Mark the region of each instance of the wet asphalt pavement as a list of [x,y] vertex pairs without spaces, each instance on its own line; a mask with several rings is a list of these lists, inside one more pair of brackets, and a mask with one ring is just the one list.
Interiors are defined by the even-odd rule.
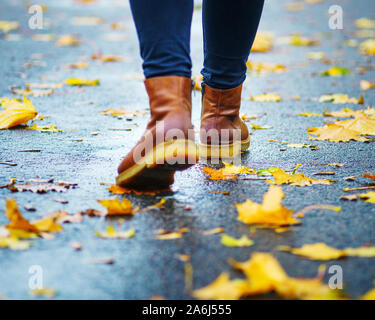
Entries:
[[[242,180],[226,181],[209,181],[201,170],[203,163],[176,174],[172,192],[158,194],[154,196],[129,194],[125,197],[142,208],[156,203],[162,198],[166,199],[165,209],[146,212],[124,220],[122,230],[135,228],[135,238],[112,240],[100,239],[94,233],[95,229],[102,231],[110,224],[118,225],[118,219],[93,218],[85,217],[82,223],[64,224],[64,230],[52,240],[36,239],[28,251],[0,250],[0,293],[11,299],[29,299],[29,269],[33,264],[43,267],[43,285],[56,289],[58,299],[146,299],[157,295],[170,299],[190,299],[185,289],[184,263],[177,258],[181,254],[190,255],[193,269],[193,288],[199,288],[211,282],[223,271],[229,271],[232,277],[241,277],[226,261],[231,258],[244,262],[255,251],[273,252],[290,276],[311,277],[316,275],[320,261],[310,261],[274,249],[281,244],[298,247],[306,243],[324,242],[336,248],[357,247],[367,243],[375,243],[375,206],[369,202],[340,200],[345,188],[370,185],[368,178],[360,177],[354,181],[345,181],[344,177],[363,174],[366,170],[375,171],[375,144],[358,142],[340,143],[308,140],[306,128],[323,125],[322,117],[305,118],[295,115],[300,112],[321,112],[325,109],[338,111],[341,107],[362,108],[355,105],[337,105],[311,100],[327,93],[345,93],[352,97],[360,97],[359,80],[375,80],[375,70],[367,70],[364,75],[357,72],[359,67],[373,65],[375,61],[358,54],[358,48],[342,46],[343,41],[354,38],[354,20],[362,17],[375,18],[375,4],[370,0],[350,1],[326,1],[314,5],[306,4],[301,12],[288,12],[283,7],[288,1],[267,0],[259,30],[274,32],[276,38],[299,32],[303,35],[321,39],[321,45],[314,47],[298,47],[277,43],[269,53],[253,53],[250,58],[255,61],[283,63],[289,70],[283,74],[249,75],[244,86],[243,98],[266,92],[276,92],[284,97],[279,103],[242,101],[242,112],[265,116],[247,123],[272,126],[271,130],[252,130],[250,151],[242,156],[242,164],[257,169],[277,166],[287,171],[302,163],[300,171],[311,177],[317,172],[334,171],[335,184],[306,187],[283,186],[285,206],[296,211],[313,204],[328,204],[342,207],[341,213],[317,209],[306,214],[302,224],[282,233],[259,229],[252,235],[248,226],[238,221],[234,204],[250,199],[260,203],[269,186],[263,181]],[[140,77],[142,73],[137,40],[127,1],[99,1],[93,5],[81,5],[69,0],[43,2],[49,6],[44,16],[49,25],[47,30],[32,30],[27,27],[29,15],[22,1],[1,0],[0,20],[18,20],[21,28],[10,33],[21,35],[17,41],[8,41],[0,36],[0,96],[15,97],[9,90],[9,86],[24,87],[27,82],[60,82],[70,77],[100,79],[100,86],[79,88],[64,86],[49,97],[30,97],[39,113],[48,116],[37,124],[54,124],[64,131],[59,133],[43,133],[18,127],[13,129],[0,131],[0,162],[13,161],[17,166],[0,165],[0,185],[7,184],[12,177],[23,182],[35,177],[76,182],[79,186],[64,193],[35,194],[30,192],[14,193],[6,189],[0,189],[0,225],[6,224],[4,199],[15,197],[25,217],[31,220],[41,217],[54,210],[64,210],[73,213],[90,208],[103,209],[96,200],[114,198],[101,182],[114,183],[118,163],[143,132],[148,116],[139,116],[129,121],[99,114],[103,110],[122,106],[130,110],[148,111],[148,100]],[[348,258],[326,262],[327,266],[338,264],[343,268],[345,292],[353,299],[372,288],[375,277],[375,259]],[[307,59],[306,52],[323,51],[334,63],[351,69],[352,73],[341,78],[321,77],[316,74],[333,66]],[[198,74],[202,64],[201,10],[197,8],[194,13],[192,40],[193,73]],[[220,235],[204,236],[201,231],[223,226],[227,234],[236,237],[247,235],[253,238],[254,246],[240,248],[225,247],[220,242]],[[82,43],[79,47],[56,47],[53,42],[32,41],[32,35],[38,33],[81,35]],[[328,29],[328,7],[338,2],[344,9],[344,30]],[[153,240],[157,229],[177,230],[186,226],[190,231],[177,240]],[[72,16],[101,16],[106,22],[98,26],[77,26],[70,23]],[[270,143],[269,139],[298,143],[317,144],[317,150],[291,148],[281,151],[283,145]],[[100,63],[89,58],[99,50],[105,55],[120,55],[126,58],[124,62]],[[193,93],[193,123],[199,129],[200,92]],[[87,59],[89,67],[85,69],[71,69],[65,65]],[[114,264],[88,264],[88,259],[113,258]],[[375,105],[375,89],[365,94],[366,105]],[[70,244],[72,240],[83,243],[82,251],[74,251]],[[123,22],[124,30],[111,30],[110,23]],[[317,165],[313,163],[345,163],[344,167]],[[29,213],[22,207],[31,203],[37,210]],[[55,198],[69,200],[67,204],[56,203]],[[26,149],[39,149],[41,152],[18,152]],[[214,193],[230,191],[230,195]],[[132,131],[113,130],[126,128]]]

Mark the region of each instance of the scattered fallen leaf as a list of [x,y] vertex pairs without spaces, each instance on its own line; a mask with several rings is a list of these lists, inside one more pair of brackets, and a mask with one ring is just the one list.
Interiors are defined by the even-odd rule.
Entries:
[[375,87],[375,83],[365,80],[361,80],[360,82],[360,86],[361,90],[365,90],[364,91],[371,89],[374,89]]
[[225,167],[224,168],[216,169],[211,168],[207,167],[202,168],[201,170],[207,174],[211,180],[219,180],[232,179],[236,178],[236,175],[243,174],[255,174],[255,170],[242,165],[236,166],[232,164],[226,163],[224,163]]
[[35,125],[25,127],[28,130],[36,130],[45,133],[54,133],[61,132],[63,131],[56,126],[51,124],[49,125],[40,126],[36,124],[33,124]]
[[335,122],[335,124],[343,127],[350,130],[356,131],[361,135],[375,135],[375,120],[372,120],[365,116],[358,116],[353,119],[349,120],[339,121]]
[[263,203],[261,204],[256,203],[248,199],[244,203],[240,204],[235,204],[239,215],[238,220],[239,220],[247,224],[253,224],[275,226],[281,226],[286,225],[299,224],[300,222],[292,217],[293,210],[288,209],[281,204],[284,194],[281,187],[271,185],[269,189],[263,198]]
[[209,285],[198,290],[194,290],[192,294],[195,298],[199,299],[208,300],[237,300],[246,293],[247,289],[247,281],[238,279],[230,280],[228,273],[223,273]]
[[352,140],[364,142],[369,141],[369,138],[359,136],[359,132],[341,126],[334,123],[326,123],[326,125],[322,127],[318,127],[308,128],[307,131],[312,133],[316,137],[308,135],[310,140],[326,140],[336,142],[346,142]]
[[33,297],[38,297],[43,296],[49,299],[51,299],[55,296],[57,292],[55,289],[49,288],[42,288],[40,289],[34,289],[30,290],[29,294]]
[[273,46],[274,35],[272,33],[268,32],[264,32],[258,31],[255,38],[251,51],[254,52],[268,52]]
[[14,184],[8,187],[13,192],[21,192],[30,191],[36,193],[45,193],[49,191],[56,192],[66,192],[68,189],[77,187],[77,184],[73,183],[66,182],[60,181],[61,182],[53,183],[46,183],[42,182],[38,183],[28,183],[28,182],[24,184]]
[[108,115],[122,119],[120,118],[124,118],[131,119],[135,116],[142,116],[146,114],[146,112],[142,112],[137,110],[133,111],[134,110],[126,110],[122,107],[120,107],[117,109],[112,108],[102,111],[98,112],[101,114]]
[[23,98],[23,102],[17,99],[0,98],[0,104],[5,111],[0,112],[0,129],[6,129],[22,124],[27,124],[28,121],[33,119],[37,114],[37,112],[31,101],[24,97]]
[[181,228],[181,229],[175,232],[173,232],[166,230],[160,229],[156,231],[160,234],[156,236],[152,239],[163,240],[171,240],[181,238],[183,234],[189,231],[189,229],[185,228]]
[[359,104],[360,100],[361,99],[355,98],[348,98],[350,97],[346,94],[329,94],[327,95],[323,95],[319,98],[319,102],[330,102],[336,104],[345,104],[350,103]]
[[6,33],[12,30],[17,30],[19,27],[19,23],[16,21],[8,21],[0,20],[0,30]]
[[107,215],[133,215],[134,213],[132,203],[128,200],[124,198],[121,200],[118,198],[116,198],[112,200],[98,200],[99,203],[107,209]]
[[375,20],[373,20],[363,17],[364,18],[360,18],[356,20],[355,21],[355,26],[358,28],[366,29],[370,29],[375,28]]
[[250,99],[250,100],[258,102],[278,102],[282,100],[282,98],[280,95],[273,93],[267,93],[263,94],[255,96],[251,96]]
[[287,68],[283,65],[281,64],[277,64],[273,63],[263,62],[247,61],[246,63],[247,69],[248,71],[252,71],[259,74],[262,73],[283,73],[287,72]]
[[124,239],[134,237],[135,233],[135,229],[131,229],[127,231],[120,232],[116,231],[114,227],[111,225],[109,225],[106,230],[107,231],[103,232],[95,231],[95,235],[101,238],[112,239]]
[[246,295],[254,295],[274,291],[283,298],[294,299],[332,299],[339,298],[340,291],[330,289],[328,285],[324,284],[319,273],[316,278],[308,279],[293,278],[288,276],[277,260],[269,253],[254,252],[248,261],[242,262],[232,262],[232,265],[236,268],[244,272],[247,278],[248,284]]
[[52,89],[39,89],[33,90],[29,88],[23,89],[18,89],[14,88],[13,90],[12,88],[12,93],[24,96],[32,96],[37,97],[48,96],[54,93],[54,90]]
[[349,256],[372,258],[375,258],[375,247],[373,246],[370,247],[348,248],[340,250],[329,246],[324,243],[320,242],[321,243],[310,244],[306,244],[299,248],[294,248],[287,246],[279,246],[278,249],[282,251],[286,251],[312,260],[331,260]]
[[279,168],[275,169],[270,172],[274,178],[275,179],[274,181],[270,180],[265,181],[271,184],[289,184],[295,186],[309,186],[319,184],[327,185],[332,183],[332,181],[331,180],[323,179],[315,179],[306,177],[303,173],[294,173],[290,174],[286,172]]
[[309,59],[316,60],[320,60],[325,58],[325,53],[323,52],[309,52],[306,54]]
[[74,16],[70,21],[70,22],[72,25],[83,26],[95,26],[100,25],[104,23],[104,19],[99,17],[93,16]]
[[362,54],[374,56],[375,54],[375,39],[369,39],[364,41],[360,44],[359,49],[360,53]]
[[340,77],[343,76],[351,73],[350,69],[343,67],[335,66],[325,71],[320,73],[321,77],[322,76]]
[[79,46],[80,44],[80,39],[74,36],[67,34],[59,37],[55,44],[57,45],[55,46]]
[[220,227],[216,228],[208,230],[203,231],[203,234],[206,235],[212,235],[224,232],[224,228],[223,227]]
[[361,199],[366,199],[365,202],[374,203],[375,205],[375,193],[374,191],[370,191],[366,193],[363,193],[359,195]]
[[79,242],[75,241],[73,241],[70,243],[72,248],[77,251],[81,250],[83,248],[83,244]]
[[100,81],[97,79],[93,80],[89,80],[76,78],[68,78],[70,79],[66,79],[64,83],[68,85],[75,86],[96,86],[100,84]]
[[241,238],[237,239],[226,234],[221,234],[221,243],[226,246],[233,247],[240,247],[249,246],[253,245],[254,242],[245,235],[244,234]]

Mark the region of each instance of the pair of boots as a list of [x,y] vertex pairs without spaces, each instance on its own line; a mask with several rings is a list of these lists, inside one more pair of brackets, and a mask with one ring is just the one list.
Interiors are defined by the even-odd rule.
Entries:
[[239,116],[241,97],[242,85],[232,89],[214,89],[203,83],[202,90],[202,106],[199,153],[197,150],[194,135],[194,128],[191,121],[191,114],[192,104],[191,100],[192,82],[190,78],[179,76],[163,76],[150,78],[144,81],[149,98],[151,118],[141,139],[125,157],[119,165],[116,183],[125,187],[154,189],[165,188],[173,184],[175,171],[185,169],[197,163],[200,156],[209,159],[215,158],[219,159],[233,157],[249,147],[250,142],[248,128]]

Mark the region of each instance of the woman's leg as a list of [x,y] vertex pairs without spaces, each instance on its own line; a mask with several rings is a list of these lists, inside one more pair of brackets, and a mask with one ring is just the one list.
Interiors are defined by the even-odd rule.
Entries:
[[130,0],[131,9],[135,23],[140,44],[140,52],[143,59],[143,68],[146,79],[152,77],[170,75],[174,75],[187,77],[191,77],[190,40],[190,33],[193,9],[193,0]]
[[190,34],[193,6],[193,0],[130,0],[131,7],[139,39],[145,77],[145,87],[149,97],[150,111],[151,116],[144,133],[138,142],[123,159],[118,168],[117,184],[128,187],[158,189],[167,187],[173,183],[175,170],[183,170],[193,165],[197,160],[196,148],[193,127],[191,121],[191,93],[192,87],[190,49]]
[[204,78],[204,82],[211,87],[219,89],[228,89],[236,87],[242,83],[246,77],[246,62],[248,58],[252,44],[254,40],[259,23],[263,7],[264,0],[235,0],[231,1],[221,0],[203,0],[203,23],[204,45],[204,66],[202,70],[202,74]]
[[257,30],[263,6],[265,0],[235,0],[231,1],[219,0],[203,0],[204,59],[204,66],[201,72],[204,78],[202,90],[203,95],[200,137],[200,155],[207,158],[232,158],[239,161],[240,152],[250,148],[250,138],[248,128],[239,116],[241,101],[242,84],[246,77],[246,64]]

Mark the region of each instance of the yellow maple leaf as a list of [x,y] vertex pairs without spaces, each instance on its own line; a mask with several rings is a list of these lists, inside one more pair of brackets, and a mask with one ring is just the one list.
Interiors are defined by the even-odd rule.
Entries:
[[330,94],[326,95],[322,95],[319,99],[319,102],[330,102],[336,104],[342,104],[351,103],[358,104],[360,101],[360,99],[356,98],[351,98],[346,94]]
[[0,98],[0,105],[3,107],[4,111],[0,112],[0,129],[6,129],[22,124],[26,124],[28,121],[33,119],[38,114],[35,108],[32,104],[30,100],[23,96],[23,103],[16,99]]
[[340,77],[348,74],[351,72],[348,68],[336,66],[334,66],[325,71],[321,72],[320,75],[323,76]]
[[284,298],[305,299],[328,299],[337,298],[337,293],[322,282],[320,277],[309,279],[302,279],[289,277],[277,260],[272,255],[268,253],[255,252],[248,261],[242,262],[234,262],[232,266],[243,271],[247,278],[248,282],[248,289],[246,293],[248,295],[252,295],[274,291]]
[[266,93],[255,96],[251,96],[250,99],[250,100],[258,102],[278,102],[282,100],[282,98],[280,95],[273,93]]
[[360,83],[360,88],[365,91],[370,89],[374,89],[375,87],[375,83],[365,80],[361,80]]
[[17,203],[15,199],[7,199],[5,200],[6,206],[5,215],[7,216],[11,223],[6,226],[8,229],[17,229],[25,231],[34,233],[38,233],[39,231],[37,227],[29,222],[28,220],[23,217],[18,208],[18,207]]
[[95,233],[98,237],[102,238],[111,239],[124,239],[134,237],[135,233],[135,229],[131,229],[127,231],[120,232],[116,231],[114,227],[111,225],[109,225],[106,230],[105,232],[101,232],[95,231]]
[[177,231],[173,232],[167,230],[161,229],[160,229],[156,231],[160,234],[156,236],[152,239],[161,240],[172,240],[181,238],[183,234],[188,232],[190,230],[187,228],[182,228]]
[[375,55],[375,39],[370,39],[363,41],[360,45],[359,49],[361,54],[370,55]]
[[375,120],[372,120],[365,116],[361,115],[360,115],[355,118],[356,119],[340,121],[335,122],[335,124],[343,127],[350,130],[357,131],[359,134],[364,135],[375,135]]
[[360,198],[365,199],[366,199],[365,202],[374,203],[375,203],[375,192],[373,191],[368,191],[370,192],[359,194]]
[[375,288],[372,289],[367,292],[362,296],[361,297],[360,299],[363,300],[375,300]]
[[339,111],[335,111],[329,112],[325,111],[324,114],[324,116],[329,117],[339,117],[337,118],[343,117],[341,118],[350,117],[355,117],[357,116],[366,114],[366,110],[360,109],[362,110],[353,110],[349,108],[343,108]]
[[202,168],[201,170],[207,174],[211,180],[220,180],[231,179],[236,178],[236,175],[243,174],[255,174],[256,170],[241,165],[237,166],[229,163],[224,162],[225,168],[215,169],[207,167]]
[[375,28],[375,20],[373,20],[366,18],[362,17],[364,18],[360,18],[356,20],[355,21],[355,26],[358,28],[368,29]]
[[271,63],[263,62],[247,61],[246,63],[247,69],[248,71],[252,71],[256,73],[283,73],[287,72],[287,68],[284,65],[280,64]]
[[226,234],[221,234],[221,243],[226,246],[233,247],[240,247],[249,246],[253,245],[254,242],[245,235],[244,234],[241,238],[237,239]]
[[286,172],[279,168],[276,168],[270,172],[276,181],[269,180],[265,181],[271,184],[288,184],[296,186],[309,186],[319,184],[327,185],[332,183],[332,181],[331,180],[323,179],[315,179],[306,177],[303,173],[296,173],[290,174]]
[[359,132],[344,127],[333,123],[326,123],[326,125],[322,127],[318,127],[308,128],[307,131],[312,133],[315,137],[309,135],[309,140],[326,140],[336,142],[346,142],[351,140],[362,141],[362,142],[369,141],[369,139],[364,137],[359,136]]
[[57,45],[55,46],[76,46],[80,45],[80,41],[77,37],[67,34],[59,37],[55,44]]
[[253,43],[251,51],[254,52],[266,52],[273,48],[273,44],[274,36],[272,33],[268,32],[257,32],[255,39]]
[[194,290],[192,294],[194,298],[208,300],[206,299],[219,300],[238,300],[242,296],[243,296],[247,289],[247,282],[244,280],[236,279],[231,281],[228,273],[222,273],[219,277],[210,284],[198,290]]
[[279,246],[278,249],[282,251],[286,251],[312,260],[328,260],[337,259],[348,256],[365,257],[369,258],[371,257],[375,257],[375,246],[370,247],[348,248],[340,250],[329,246],[324,243],[320,242],[321,243],[310,244],[306,244],[299,248],[294,248],[287,246]]
[[301,34],[297,33],[292,35],[291,35],[288,40],[289,44],[296,46],[310,46],[318,44],[318,42],[317,40],[306,37],[303,37]]
[[118,197],[114,199],[110,200],[98,200],[99,203],[107,209],[107,215],[134,215],[132,203],[128,200],[124,198],[121,201]]
[[62,132],[62,130],[57,128],[57,126],[51,124],[49,125],[40,126],[36,124],[31,125],[33,126],[27,126],[26,129],[29,130],[36,130],[42,132],[47,132],[51,133]]
[[96,86],[100,84],[100,82],[98,79],[90,80],[83,79],[77,78],[68,78],[70,79],[66,79],[64,83],[68,85],[77,86]]
[[35,226],[39,231],[40,232],[58,232],[63,230],[62,226],[54,222],[56,221],[51,217],[47,217],[40,220],[32,222],[33,226]]
[[16,21],[8,21],[0,20],[0,30],[6,33],[12,30],[15,30],[19,28],[19,23]]
[[252,224],[272,226],[281,226],[286,225],[299,224],[300,222],[292,217],[293,210],[290,210],[283,206],[282,205],[282,200],[284,197],[281,187],[271,185],[269,189],[263,198],[263,203],[261,204],[256,203],[248,199],[243,203],[239,204],[235,204],[239,215],[237,219],[247,224]]
[[30,246],[30,242],[21,240],[17,239],[19,238],[11,237],[0,237],[0,248],[8,248],[12,250],[27,250]]

